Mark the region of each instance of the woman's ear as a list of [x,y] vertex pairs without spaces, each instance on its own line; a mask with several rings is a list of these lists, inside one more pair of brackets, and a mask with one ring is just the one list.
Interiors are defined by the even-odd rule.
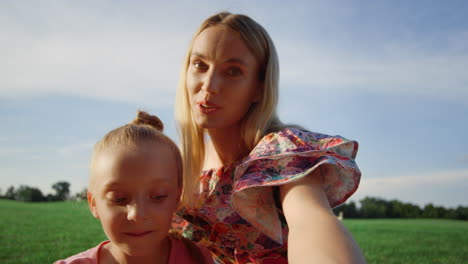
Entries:
[[97,210],[95,198],[93,197],[92,193],[88,191],[87,194],[87,199],[89,208],[92,214],[95,218],[99,219],[98,210]]

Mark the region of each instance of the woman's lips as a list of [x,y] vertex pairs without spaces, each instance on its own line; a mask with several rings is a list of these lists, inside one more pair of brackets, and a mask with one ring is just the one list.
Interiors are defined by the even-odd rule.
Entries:
[[215,112],[221,109],[221,107],[217,105],[210,102],[205,101],[197,103],[199,109],[201,113],[207,114]]
[[144,231],[142,232],[125,232],[124,234],[128,236],[135,237],[141,237],[149,234],[153,232],[154,231]]

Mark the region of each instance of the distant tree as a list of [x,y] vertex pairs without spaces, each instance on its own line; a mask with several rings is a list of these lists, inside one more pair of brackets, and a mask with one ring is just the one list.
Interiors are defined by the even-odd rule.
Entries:
[[451,208],[444,208],[445,212],[444,214],[444,218],[449,219],[457,219],[457,215],[455,209]]
[[422,209],[417,205],[409,203],[405,203],[397,200],[392,200],[388,201],[383,199],[372,197],[366,197],[360,201],[361,206],[358,209],[353,201],[343,204],[333,209],[333,212],[337,215],[341,212],[343,212],[345,218],[422,218],[420,217],[429,218],[438,218],[451,219],[468,220],[468,207],[459,206],[456,208],[446,208],[442,206],[435,206],[431,203],[425,205]]
[[448,214],[448,210],[445,208],[441,206],[436,206],[438,207],[435,207],[437,211],[437,213],[439,218],[446,218],[446,217]]
[[359,216],[359,212],[356,205],[354,201],[350,201],[337,208],[336,207],[337,211],[335,212],[339,213],[341,210],[343,213],[343,217],[346,218],[358,218]]
[[385,200],[378,198],[370,197],[366,197],[360,201],[361,206],[360,210],[361,216],[364,218],[383,218],[387,217],[386,213],[387,209],[387,205]]
[[456,219],[463,220],[468,220],[468,207],[466,207],[458,206],[455,210],[455,215]]
[[433,204],[431,203],[429,203],[424,206],[422,214],[422,217],[427,218],[436,218],[438,217],[438,213]]
[[47,196],[45,198],[46,201],[51,202],[55,201],[59,201],[59,200],[57,196],[52,194],[47,194]]
[[38,188],[30,187],[25,185],[21,185],[17,190],[15,194],[15,200],[29,202],[36,202],[45,201],[45,198],[42,193]]
[[11,200],[15,199],[15,195],[16,193],[14,186],[10,186],[7,190],[4,197],[7,199],[11,199]]
[[360,201],[361,206],[358,208],[352,200],[333,209],[333,212],[338,216],[340,212],[343,212],[345,218],[422,218],[420,217],[429,218],[438,218],[451,219],[468,220],[468,207],[459,206],[456,208],[446,208],[442,206],[435,206],[431,203],[425,205],[422,209],[417,205],[409,203],[405,203],[397,200],[392,200],[388,201],[383,199],[372,197],[366,197]]
[[75,194],[75,199],[78,200],[87,200],[87,188],[84,188],[82,191]]
[[56,192],[55,196],[56,200],[63,201],[67,199],[69,195],[70,191],[69,189],[70,185],[70,183],[64,181],[60,181],[52,185],[52,187]]
[[417,218],[421,217],[422,213],[422,211],[419,206],[409,203],[404,203],[402,209],[402,217],[405,218]]
[[397,200],[391,200],[391,201],[387,203],[387,217],[392,218],[398,218],[403,217],[404,213],[404,204],[401,202]]

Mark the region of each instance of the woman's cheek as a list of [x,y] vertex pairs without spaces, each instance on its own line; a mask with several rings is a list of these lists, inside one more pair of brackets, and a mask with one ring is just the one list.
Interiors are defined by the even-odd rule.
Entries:
[[187,78],[186,85],[188,96],[191,103],[193,103],[193,99],[195,92],[195,87],[194,80],[191,78]]
[[186,85],[187,89],[192,90],[193,90],[193,88],[196,82],[197,78],[194,73],[190,72],[192,71],[190,69],[187,73],[186,78]]

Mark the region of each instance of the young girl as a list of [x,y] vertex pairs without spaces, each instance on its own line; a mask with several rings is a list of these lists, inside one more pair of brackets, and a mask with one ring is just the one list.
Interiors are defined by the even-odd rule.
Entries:
[[101,221],[103,229],[109,240],[101,243],[96,247],[63,260],[54,263],[58,264],[85,263],[101,264],[114,263],[136,263],[140,264],[149,263],[153,264],[158,263],[213,263],[207,251],[200,248],[185,239],[178,239],[168,235],[172,217],[178,205],[182,188],[182,164],[179,150],[172,140],[162,133],[163,125],[159,119],[144,112],[138,112],[136,119],[130,123],[111,131],[95,145],[91,165],[90,183],[88,189],[88,203],[93,216]]
[[196,33],[188,50],[181,74],[175,109],[181,137],[182,156],[187,177],[184,181],[183,206],[174,222],[180,232],[186,237],[208,248],[220,263],[336,263],[365,263],[364,257],[349,233],[333,214],[331,208],[341,204],[356,191],[360,178],[360,172],[354,161],[358,147],[357,143],[338,136],[329,136],[304,130],[296,126],[287,126],[280,122],[276,114],[278,91],[279,65],[274,45],[264,28],[247,16],[227,13],[220,13],[206,19]]

